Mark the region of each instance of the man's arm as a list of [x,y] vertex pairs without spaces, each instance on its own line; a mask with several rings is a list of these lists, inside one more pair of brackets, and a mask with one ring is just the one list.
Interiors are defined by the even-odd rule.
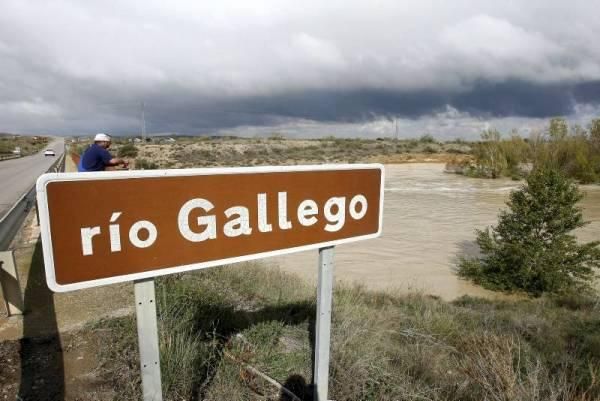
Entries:
[[121,158],[117,158],[113,157],[112,156],[105,148],[102,153],[102,159],[105,166],[116,166],[120,165],[127,166],[128,162],[125,160]]
[[112,158],[104,165],[109,166],[115,166],[122,165],[125,167],[127,167],[129,163],[128,162],[127,160],[120,158]]

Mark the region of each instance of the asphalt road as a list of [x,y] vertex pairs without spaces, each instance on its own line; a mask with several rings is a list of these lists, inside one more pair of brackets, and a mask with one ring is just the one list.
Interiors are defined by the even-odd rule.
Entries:
[[[47,147],[37,154],[21,158],[0,161],[0,217],[1,219],[4,215],[19,198],[34,185],[38,177],[45,172],[60,156],[63,152],[64,148],[64,138],[55,138]],[[43,155],[45,149],[53,149],[56,153],[56,157],[46,156]]]

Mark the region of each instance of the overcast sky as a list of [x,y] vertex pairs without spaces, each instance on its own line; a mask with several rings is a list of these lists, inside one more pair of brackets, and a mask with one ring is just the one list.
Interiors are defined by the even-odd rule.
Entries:
[[0,131],[30,133],[81,134],[104,131],[119,134],[134,134],[140,131],[140,104],[144,101],[147,131],[189,134],[234,133],[240,135],[258,135],[273,132],[299,136],[339,135],[376,137],[395,134],[395,120],[401,137],[419,136],[426,132],[442,138],[475,138],[481,129],[493,126],[505,131],[516,128],[524,132],[543,127],[551,116],[564,116],[574,123],[587,124],[591,118],[600,117],[600,1],[523,0],[519,1],[352,1],[221,1],[106,1],[43,1],[1,0],[0,5]]

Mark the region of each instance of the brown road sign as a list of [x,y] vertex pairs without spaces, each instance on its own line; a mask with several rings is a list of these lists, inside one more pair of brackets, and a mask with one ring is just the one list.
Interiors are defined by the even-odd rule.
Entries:
[[49,287],[55,291],[66,291],[156,276],[316,248],[376,237],[381,231],[383,196],[383,166],[375,164],[352,165],[236,168],[45,174],[38,179],[37,190],[46,274]]

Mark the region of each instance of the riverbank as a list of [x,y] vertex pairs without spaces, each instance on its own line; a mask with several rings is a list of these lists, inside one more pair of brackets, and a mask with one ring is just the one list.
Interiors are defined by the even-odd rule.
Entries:
[[[565,298],[512,301],[494,301],[465,297],[449,302],[417,293],[401,296],[337,284],[335,290],[332,335],[330,398],[338,400],[473,400],[492,399],[515,400],[591,400],[600,397],[599,373],[600,313],[598,299]],[[315,288],[293,275],[250,263],[160,279],[157,285],[164,399],[247,400],[251,399],[276,400],[291,399],[258,374],[256,370],[287,387],[302,399],[310,399],[311,365],[315,309]],[[87,331],[101,331],[106,338],[98,344],[102,363],[102,382],[114,383],[113,392],[123,399],[139,398],[139,374],[134,317],[100,321]]]
[[[600,398],[600,385],[596,379],[600,373],[600,299],[581,296],[500,301],[465,296],[450,302],[418,292],[402,295],[384,291],[373,291],[338,281],[334,287],[331,363],[330,398],[340,400],[444,400],[479,401],[483,399],[520,400],[594,400]],[[289,395],[282,394],[282,385],[304,400],[311,400],[311,371],[314,343],[315,287],[295,275],[257,263],[245,263],[156,279],[162,377],[165,400],[199,399],[206,400],[292,400]],[[135,317],[131,309],[125,315],[88,321],[77,328],[50,335],[0,342],[0,395],[13,400],[18,393],[25,399],[48,400],[88,400],[140,399],[140,377]],[[82,303],[73,306],[81,310]]]

